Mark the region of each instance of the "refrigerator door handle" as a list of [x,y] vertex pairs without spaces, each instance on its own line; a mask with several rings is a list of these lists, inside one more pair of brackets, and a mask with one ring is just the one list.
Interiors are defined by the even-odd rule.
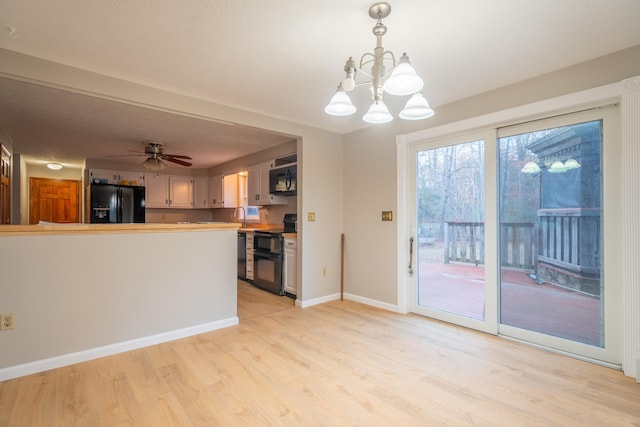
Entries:
[[117,206],[118,207],[116,217],[116,222],[121,224],[122,220],[122,188],[118,187],[116,195],[118,201]]

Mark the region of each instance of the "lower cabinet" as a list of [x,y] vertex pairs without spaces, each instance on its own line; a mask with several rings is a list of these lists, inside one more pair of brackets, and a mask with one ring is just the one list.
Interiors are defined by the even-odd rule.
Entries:
[[283,271],[284,291],[288,294],[297,296],[297,238],[284,237],[284,266]]

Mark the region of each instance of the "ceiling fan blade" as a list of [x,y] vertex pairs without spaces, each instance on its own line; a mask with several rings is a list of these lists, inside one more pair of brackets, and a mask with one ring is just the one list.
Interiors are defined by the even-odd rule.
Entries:
[[192,158],[188,156],[184,155],[179,155],[167,154],[162,155],[165,157],[169,157],[181,159],[186,159],[191,160]]
[[187,167],[192,166],[192,163],[187,162],[182,160],[176,159],[177,158],[163,156],[163,160],[169,161]]
[[146,156],[146,154],[129,154],[127,155],[107,155],[104,157],[123,157],[140,156]]

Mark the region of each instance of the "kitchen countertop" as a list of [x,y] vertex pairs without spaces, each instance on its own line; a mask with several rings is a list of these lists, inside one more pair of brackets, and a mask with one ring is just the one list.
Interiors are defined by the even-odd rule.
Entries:
[[283,233],[283,238],[289,238],[296,239],[297,237],[297,233],[293,232],[289,233]]
[[59,234],[99,234],[122,233],[172,232],[225,230],[235,230],[241,225],[237,223],[182,223],[178,224],[168,223],[144,223],[110,224],[92,224],[79,223],[75,224],[48,224],[26,225],[0,225],[0,236],[17,235],[36,235]]
[[238,231],[250,232],[257,231],[269,231],[282,232],[284,229],[282,224],[247,224],[247,227],[239,227]]

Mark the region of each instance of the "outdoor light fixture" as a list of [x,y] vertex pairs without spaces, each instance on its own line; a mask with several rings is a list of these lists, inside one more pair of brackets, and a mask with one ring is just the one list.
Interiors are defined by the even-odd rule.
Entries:
[[529,174],[535,174],[540,173],[541,169],[536,162],[532,161],[528,161],[525,165],[521,170],[522,173]]
[[[554,161],[549,164],[545,165],[549,173],[563,173],[569,170],[579,168],[582,166],[574,159],[569,157],[564,163],[558,159]],[[529,174],[536,174],[540,172],[541,168],[536,162],[532,161],[528,161],[525,165],[521,170],[522,173]]]
[[[390,14],[391,8],[388,3],[382,2],[371,5],[368,15],[378,21],[373,28],[373,33],[376,37],[377,43],[373,54],[368,52],[362,55],[358,66],[351,56],[347,61],[344,68],[346,75],[344,80],[339,84],[336,92],[325,109],[325,113],[336,116],[346,116],[355,113],[357,109],[352,103],[347,93],[358,86],[369,84],[372,92],[373,103],[363,118],[365,122],[377,124],[391,122],[393,118],[383,100],[383,92],[398,96],[405,96],[412,95],[398,117],[407,120],[417,120],[429,118],[435,114],[430,107],[426,99],[420,92],[423,87],[423,80],[419,77],[409,61],[408,57],[405,52],[397,61],[392,52],[383,50],[382,38],[388,30],[381,20]],[[367,76],[372,80],[362,83],[356,83],[355,79],[358,72]],[[384,60],[391,61],[393,68],[390,74],[385,73]],[[364,71],[364,67],[371,64],[371,72]]]

